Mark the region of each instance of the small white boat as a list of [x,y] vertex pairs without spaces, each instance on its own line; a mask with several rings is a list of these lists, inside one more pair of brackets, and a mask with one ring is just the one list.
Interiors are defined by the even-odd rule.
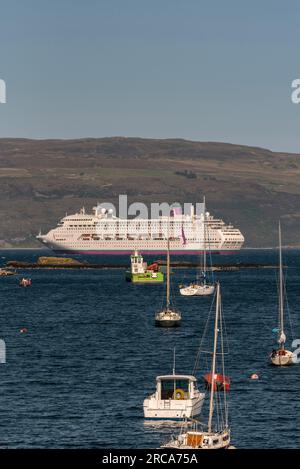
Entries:
[[22,278],[19,283],[19,286],[23,287],[27,287],[32,285],[32,280],[29,278]]
[[270,355],[270,359],[272,364],[278,366],[294,365],[296,357],[294,353],[290,351],[283,348],[279,348],[281,349],[274,349],[274,350]]
[[156,379],[156,392],[146,398],[143,403],[144,415],[145,419],[158,420],[181,420],[194,417],[200,414],[206,393],[201,393],[197,388],[197,381],[195,377],[191,375],[185,375],[173,374],[169,375],[158,376]]
[[179,435],[178,438],[174,438],[169,442],[161,446],[163,448],[191,449],[203,450],[208,449],[230,449],[230,429],[225,429],[220,432],[212,432],[200,430],[198,428],[199,424],[197,422],[195,425],[195,429],[184,432]]
[[295,364],[297,359],[296,355],[292,352],[285,349],[286,335],[285,336],[284,325],[284,280],[282,262],[282,246],[281,229],[281,225],[279,221],[279,303],[279,326],[277,330],[278,334],[278,347],[271,352],[270,357],[271,364],[278,366],[284,366],[291,365]]
[[215,285],[203,283],[204,284],[198,284],[194,283],[196,284],[191,284],[187,286],[184,286],[180,288],[180,294],[184,296],[204,296],[213,294],[213,293],[215,289]]
[[167,246],[167,271],[166,294],[166,306],[160,311],[155,314],[155,325],[161,327],[178,327],[181,323],[181,313],[173,308],[171,308],[170,295],[170,268],[169,239],[168,237]]
[[213,294],[215,290],[215,286],[214,283],[208,283],[207,280],[207,244],[206,237],[207,239],[206,231],[207,215],[205,205],[205,197],[203,203],[204,208],[203,221],[203,264],[202,269],[201,280],[200,278],[188,285],[180,285],[179,288],[180,294],[183,296],[207,296]]
[[[228,410],[225,386],[222,400],[222,394],[216,390],[216,378],[218,375],[216,372],[216,363],[218,340],[219,332],[221,336],[220,342],[222,361],[222,375],[225,376],[224,369],[224,360],[222,324],[222,316],[221,299],[220,284],[217,282],[216,303],[216,309],[214,329],[214,341],[212,363],[211,371],[210,400],[207,429],[204,429],[204,425],[194,420],[191,422],[192,426],[192,430],[187,430],[183,427],[181,433],[176,437],[174,437],[168,442],[160,447],[165,448],[188,449],[198,450],[211,449],[226,449],[230,447],[230,429],[228,425]],[[213,429],[213,416],[214,410],[218,415],[217,422]]]
[[167,307],[167,308],[155,314],[155,325],[161,327],[176,327],[180,326],[181,322],[181,316],[180,312],[178,312]]

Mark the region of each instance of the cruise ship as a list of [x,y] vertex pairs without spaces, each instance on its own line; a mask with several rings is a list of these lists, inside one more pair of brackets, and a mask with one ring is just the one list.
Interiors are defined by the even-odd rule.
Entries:
[[112,209],[108,210],[98,206],[93,208],[93,213],[87,214],[83,207],[79,213],[63,217],[56,227],[44,235],[40,233],[37,238],[41,243],[55,252],[64,253],[113,255],[111,254],[130,254],[134,251],[138,251],[144,254],[165,254],[167,247],[167,238],[170,242],[170,253],[178,255],[195,255],[204,250],[208,250],[214,253],[228,252],[239,250],[244,242],[244,237],[238,228],[226,223],[220,219],[216,219],[208,211],[197,216],[193,205],[189,214],[183,214],[179,208],[171,209],[168,216],[161,216],[157,218],[147,219],[140,218],[130,219],[119,218],[114,215]]

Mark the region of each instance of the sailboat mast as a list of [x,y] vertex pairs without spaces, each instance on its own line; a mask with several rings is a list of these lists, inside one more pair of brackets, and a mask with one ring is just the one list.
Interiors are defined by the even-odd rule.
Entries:
[[214,331],[214,346],[213,351],[212,370],[211,383],[210,404],[209,409],[208,428],[208,432],[212,432],[212,419],[213,415],[214,397],[215,378],[216,362],[217,345],[218,335],[219,310],[220,306],[220,285],[218,281],[217,285],[216,306],[215,322]]
[[[283,289],[283,280],[282,259],[282,245],[281,228],[281,224],[279,220],[279,285],[279,305],[280,327],[280,337],[284,332],[284,308]],[[280,347],[284,348],[284,342],[282,342]]]
[[204,279],[204,283],[206,283],[206,210],[205,197],[203,198],[204,216],[204,233],[203,250],[203,269]]
[[167,284],[166,295],[167,305],[167,309],[169,309],[170,303],[170,257],[169,246],[170,244],[169,237],[168,235],[167,246]]

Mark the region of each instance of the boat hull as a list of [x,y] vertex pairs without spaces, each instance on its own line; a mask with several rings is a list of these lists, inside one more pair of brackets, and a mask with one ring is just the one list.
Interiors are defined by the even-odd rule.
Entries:
[[174,327],[179,327],[181,323],[181,320],[162,320],[164,319],[158,320],[156,318],[155,322],[155,326],[158,327],[167,327],[165,328]]
[[180,294],[183,296],[207,296],[213,294],[215,290],[215,286],[213,285],[188,285],[190,286],[180,288]]
[[284,350],[284,354],[282,353],[277,353],[283,351],[279,350],[276,354],[271,353],[270,357],[270,361],[272,365],[277,366],[288,366],[292,365],[296,362],[294,361],[296,357],[294,353],[290,351],[286,350]]
[[[200,415],[204,401],[205,394],[201,394],[198,398],[194,399],[190,399],[186,401],[171,400],[165,401],[156,401],[149,399],[145,399],[143,407],[144,409],[144,419],[149,420],[155,421],[170,420],[179,421],[188,418],[192,418]],[[168,404],[171,408],[165,408]]]
[[[106,250],[102,249],[96,250],[86,249],[88,250],[78,249],[59,249],[46,246],[50,249],[56,254],[61,255],[68,255],[72,254],[83,255],[93,255],[110,256],[115,255],[119,256],[124,255],[129,255],[132,253],[132,249],[122,250],[115,249],[115,250],[108,249]],[[190,250],[187,249],[183,250],[170,250],[170,255],[183,256],[199,256],[199,251],[192,249]],[[165,255],[166,251],[161,249],[152,249],[154,250],[144,249],[142,247],[138,250],[144,255]],[[220,250],[210,250],[211,253],[215,255],[232,255],[241,249],[232,250],[232,248],[228,250],[224,249]]]
[[167,308],[155,314],[155,325],[158,327],[176,327],[180,326],[181,322],[181,314],[177,311],[172,310],[168,308]]
[[156,276],[155,277],[150,273],[147,272],[143,274],[138,274],[132,273],[128,270],[126,273],[126,280],[127,282],[138,283],[143,283],[141,284],[148,283],[152,284],[155,283],[163,283],[164,281],[164,274],[161,272],[155,272]]
[[213,433],[197,431],[189,431],[181,435],[177,438],[172,440],[161,447],[164,448],[191,449],[194,450],[208,450],[227,449],[231,447],[230,442],[230,429],[226,429],[219,433]]

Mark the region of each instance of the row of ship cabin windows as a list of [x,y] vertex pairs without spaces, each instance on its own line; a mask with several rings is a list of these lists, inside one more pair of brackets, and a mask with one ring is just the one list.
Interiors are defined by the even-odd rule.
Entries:
[[[106,228],[112,226],[116,226],[116,225],[120,227],[135,226],[147,228],[148,227],[153,228],[154,226],[158,227],[159,226],[166,228],[182,230],[182,224],[172,224],[172,223],[169,225],[165,223],[143,223],[134,221],[132,222],[121,222],[117,223],[115,222],[111,224],[109,223],[101,223],[97,222],[90,224],[77,224],[71,224],[61,223],[57,225],[60,227],[90,227],[97,226]],[[183,228],[185,230],[196,229],[192,226],[189,226],[189,227],[185,225]]]
[[[116,233],[116,231],[107,232],[104,234],[107,235],[112,235],[110,236],[119,235],[125,235],[125,233]],[[207,243],[217,241],[220,239],[215,236],[210,238],[207,241]],[[81,225],[75,227],[74,225],[75,230],[80,231],[82,231],[82,228],[87,228],[87,226]],[[159,236],[159,233],[154,233],[153,231],[150,233],[142,233],[141,236],[150,235],[152,234],[154,237],[154,235]],[[192,234],[188,231],[185,233],[185,237],[188,239],[195,239],[193,238],[188,238],[189,234],[190,235]],[[67,231],[74,231],[74,229],[70,228],[66,228]],[[136,233],[129,233],[129,235],[132,234],[132,235]],[[177,235],[179,236],[179,232]],[[100,234],[98,233],[97,233],[95,234]],[[194,234],[193,232],[192,235]]]
[[[166,229],[173,229],[182,230],[182,228],[185,230],[194,230],[198,228],[191,224],[182,226],[181,224],[174,224],[168,225],[164,223],[142,223],[134,221],[135,222],[115,223],[101,223],[97,222],[90,224],[58,224],[58,227],[66,227],[64,228],[73,227],[90,227],[97,226],[103,228],[113,227],[117,226],[123,228],[129,226],[133,226],[145,229],[154,228],[160,227]],[[213,229],[209,231],[214,231]]]
[[[102,239],[109,240],[122,240],[126,241],[126,238],[119,236],[115,236],[115,234],[106,234],[101,236],[97,234],[97,236],[93,235],[92,236],[85,234],[83,234],[80,238],[86,241]],[[159,237],[160,236],[154,237],[144,237],[140,236],[135,238],[134,234],[128,234],[128,241],[132,241],[133,239],[138,240],[144,241],[148,241],[167,240],[167,238]],[[210,247],[209,246],[220,242],[220,240],[216,238],[216,239],[212,240],[211,239],[209,243],[206,243],[207,246]],[[189,242],[194,241],[203,243],[203,240],[196,240],[192,238],[192,239],[187,238],[186,241]],[[181,241],[181,238],[177,237],[179,238],[174,238],[170,241]],[[226,242],[231,241],[233,240],[226,240]]]

